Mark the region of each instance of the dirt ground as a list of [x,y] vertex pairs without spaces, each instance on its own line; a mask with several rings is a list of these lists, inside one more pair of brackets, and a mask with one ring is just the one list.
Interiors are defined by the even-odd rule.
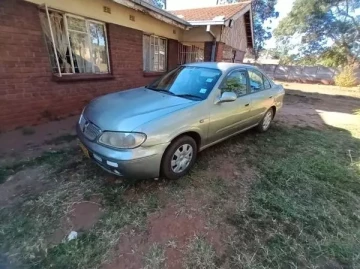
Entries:
[[[222,222],[223,212],[238,209],[246,209],[248,202],[248,194],[259,173],[253,166],[237,166],[246,162],[244,157],[251,150],[241,147],[228,150],[206,151],[195,175],[190,175],[191,185],[184,194],[180,183],[169,185],[163,182],[146,182],[127,189],[120,202],[133,203],[140,209],[151,209],[151,194],[158,198],[156,209],[143,219],[132,218],[133,214],[142,215],[137,208],[133,208],[117,219],[111,216],[103,221],[112,235],[112,247],[96,265],[105,268],[141,268],[166,267],[171,268],[194,267],[229,267],[226,244],[235,233],[234,228]],[[46,241],[56,246],[65,240],[70,231],[87,232],[92,230],[108,211],[106,201],[118,200],[117,194],[97,194],[90,186],[75,186],[85,168],[78,154],[71,154],[65,157],[60,157],[40,166],[14,170],[14,173],[7,174],[4,183],[0,184],[0,210],[25,201],[30,197],[44,194],[60,185],[62,189],[67,185],[80,190],[73,193],[73,197],[62,211],[58,224]],[[312,90],[306,85],[283,83],[287,90],[283,109],[276,115],[275,124],[287,127],[307,127],[319,130],[324,130],[335,127],[343,128],[349,125],[360,124],[360,103],[358,98],[350,97],[349,93],[336,92],[332,89],[323,87]],[[31,160],[41,157],[46,150],[57,153],[65,149],[73,149],[76,145],[74,126],[78,117],[71,118],[25,129],[20,129],[0,134],[0,165],[7,166],[19,160]],[[233,197],[222,194],[225,199],[216,203],[212,202],[210,198],[214,193],[219,194],[224,186],[230,190],[237,190],[237,195]],[[100,173],[100,177],[113,185],[122,181],[106,173]],[[119,222],[119,218],[125,222],[120,231],[105,222]],[[60,170],[51,182],[46,181],[48,174]],[[204,181],[199,179],[211,179],[209,186],[202,190],[196,187],[203,187]],[[50,165],[65,163],[64,168],[55,168]],[[227,156],[229,161],[222,162]],[[169,197],[178,199],[169,201]],[[213,212],[217,214],[209,218]],[[219,183],[218,179],[224,180]]]

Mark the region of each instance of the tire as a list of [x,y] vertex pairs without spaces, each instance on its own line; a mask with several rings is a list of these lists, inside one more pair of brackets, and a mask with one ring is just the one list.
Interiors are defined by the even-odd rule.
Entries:
[[197,154],[197,145],[194,139],[189,136],[185,135],[174,140],[166,150],[163,157],[161,165],[161,175],[168,179],[175,180],[187,174],[194,164],[196,160]]
[[257,130],[260,132],[265,132],[270,128],[272,120],[273,120],[274,116],[274,111],[271,107],[264,115],[262,119],[259,124],[258,123]]

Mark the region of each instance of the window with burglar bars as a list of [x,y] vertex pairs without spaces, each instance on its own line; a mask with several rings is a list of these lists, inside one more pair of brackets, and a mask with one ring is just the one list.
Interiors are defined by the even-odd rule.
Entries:
[[204,50],[198,47],[193,45],[191,46],[187,45],[179,44],[178,49],[178,62],[180,65],[183,64],[197,62],[203,62],[204,60]]
[[97,74],[110,73],[109,63],[108,48],[105,24],[100,22],[73,15],[58,12],[50,10],[46,8],[45,12],[41,11],[40,16],[43,30],[50,57],[51,64],[53,73],[60,76],[68,74],[88,73]]
[[167,65],[166,67],[167,53],[167,39],[162,38],[154,35],[143,35],[143,67],[144,71],[153,72],[162,72],[166,71]]

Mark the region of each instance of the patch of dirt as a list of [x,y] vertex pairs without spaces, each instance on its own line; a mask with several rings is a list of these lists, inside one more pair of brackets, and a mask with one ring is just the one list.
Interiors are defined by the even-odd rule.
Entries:
[[360,120],[359,116],[354,115],[354,111],[360,110],[360,98],[345,97],[341,97],[329,95],[315,94],[307,93],[306,95],[301,94],[297,91],[287,91],[284,101],[284,106],[279,112],[275,119],[275,121],[288,126],[309,127],[322,130],[328,127],[328,126],[341,127],[344,123],[353,124]]
[[114,253],[116,254],[110,263],[104,265],[102,268],[109,269],[138,269],[143,268],[142,262],[143,254],[145,249],[145,245],[147,246],[146,234],[144,232],[140,232],[130,229],[126,229],[121,235],[118,244]]
[[213,245],[219,256],[225,251],[221,240],[221,232],[208,228],[206,224],[206,218],[202,215],[198,213],[191,213],[191,209],[187,208],[188,211],[182,211],[179,214],[179,209],[177,205],[169,205],[160,211],[150,215],[148,221],[147,231],[142,233],[132,231],[128,231],[122,234],[117,248],[115,252],[116,254],[111,263],[104,265],[104,268],[143,268],[143,258],[150,246],[155,242],[165,249],[166,263],[165,261],[166,268],[183,268],[184,258],[187,246],[195,235],[203,235],[209,243]]
[[191,239],[196,235],[204,235],[211,245],[212,244],[218,253],[222,252],[220,232],[209,229],[206,224],[206,218],[200,213],[177,213],[177,206],[168,206],[163,211],[151,215],[149,219],[149,237],[148,239],[150,243],[159,243],[165,246],[170,241],[174,242],[176,247],[168,246],[165,253],[167,258],[166,265],[169,268],[182,268],[183,258],[185,250]]
[[44,151],[56,150],[74,146],[77,142],[75,139],[75,125],[78,119],[78,116],[74,116],[58,121],[54,121],[36,126],[30,127],[32,134],[24,134],[24,129],[21,128],[0,134],[0,165],[10,163],[19,158],[34,158],[40,156]]
[[57,244],[61,242],[68,236],[71,231],[82,232],[91,229],[97,222],[100,218],[103,212],[100,203],[102,198],[94,197],[89,201],[76,202],[72,205],[69,210],[65,216],[60,222],[60,227],[55,230],[53,234],[49,238],[49,242],[52,244]]
[[102,213],[100,204],[90,201],[84,201],[86,202],[75,203],[72,208],[68,214],[68,221],[73,231],[89,230],[99,219]]
[[4,207],[23,201],[28,195],[35,196],[41,193],[49,188],[49,185],[55,184],[44,180],[48,172],[48,166],[40,166],[33,168],[28,168],[18,172],[13,175],[8,177],[6,181],[0,187],[0,207]]
[[354,87],[348,88],[330,85],[312,84],[289,82],[284,82],[276,81],[277,82],[275,83],[282,84],[285,89],[288,90],[296,91],[304,93],[310,93],[308,94],[315,93],[325,95],[339,96],[343,96],[356,97],[360,98],[360,92],[358,87]]

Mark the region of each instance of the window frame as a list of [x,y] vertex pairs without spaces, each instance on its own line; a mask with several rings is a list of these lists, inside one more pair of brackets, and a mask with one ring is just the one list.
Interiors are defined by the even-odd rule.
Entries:
[[[263,82],[262,84],[264,88],[264,89],[258,91],[252,92],[251,91],[251,87],[249,88],[250,92],[250,94],[252,94],[260,92],[271,89],[273,87],[273,83],[272,82],[264,73],[257,69],[251,68],[250,68],[246,71],[248,72],[252,71],[252,72],[254,71],[260,74],[262,78]],[[265,80],[269,82],[270,87],[268,88],[265,87]],[[250,75],[248,75],[249,79],[249,87],[250,85]]]
[[246,89],[246,94],[245,94],[238,96],[237,94],[237,98],[240,98],[249,94],[251,94],[250,89],[249,91],[250,80],[248,72],[248,70],[244,68],[238,68],[230,71],[228,73],[223,79],[219,87],[221,95],[223,94],[222,88],[226,82],[226,81],[231,74],[235,72],[242,72],[244,73],[247,80]]
[[[168,64],[168,39],[164,37],[153,34],[145,33],[143,33],[143,72],[148,73],[163,73],[167,72]],[[144,36],[148,36],[149,38],[149,55],[150,57],[149,62],[149,66],[150,68],[154,66],[154,61],[151,59],[155,59],[155,45],[156,43],[155,41],[157,38],[158,42],[157,44],[158,48],[158,70],[151,70],[153,69],[147,70],[146,67],[146,60],[144,57],[144,47],[145,49],[144,42]],[[163,39],[165,46],[164,66],[164,69],[162,70],[159,69],[160,63],[160,45],[159,41]],[[154,46],[153,44],[154,50],[154,54],[152,58],[151,54],[151,46],[152,46],[151,42],[151,38],[155,39],[154,40]]]
[[[268,90],[272,88],[272,85],[269,79],[267,77],[266,78],[264,74],[262,74],[263,76],[264,86],[264,90]],[[265,85],[265,81],[267,81],[269,83],[270,87],[266,88]]]
[[[48,25],[50,29],[51,34],[51,38],[50,42],[53,44],[54,55],[56,58],[55,64],[57,65],[58,73],[54,73],[54,67],[51,68],[53,75],[57,77],[62,77],[63,75],[70,76],[88,76],[111,75],[111,63],[109,51],[109,46],[107,28],[107,24],[104,22],[98,21],[87,17],[81,16],[66,12],[54,9],[49,8],[45,4],[45,12],[47,19]],[[53,33],[53,26],[50,19],[49,11],[56,13],[62,17],[64,26],[67,43],[67,47],[69,52],[70,62],[72,73],[65,72],[61,72],[61,69],[58,57],[57,49],[55,45],[55,41]],[[90,50],[90,56],[92,67],[91,66],[92,72],[90,73],[76,73],[75,68],[73,54],[73,50],[71,46],[69,32],[79,33],[86,34],[86,43]],[[107,72],[95,72],[95,67],[93,59],[93,54],[91,40],[91,36],[89,28],[89,23],[92,23],[102,25],[104,30],[105,47],[107,60]],[[75,30],[69,30],[68,19],[70,17],[83,20],[85,23],[86,28],[86,32]],[[48,53],[50,58],[52,57],[49,51]]]

